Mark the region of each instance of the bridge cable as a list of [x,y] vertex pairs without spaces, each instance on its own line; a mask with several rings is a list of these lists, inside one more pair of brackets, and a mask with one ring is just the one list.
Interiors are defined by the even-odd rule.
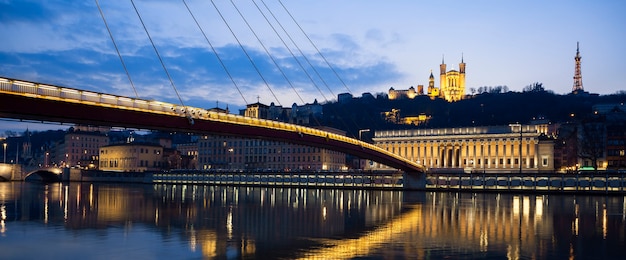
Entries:
[[[264,6],[274,19],[276,23],[280,26],[282,30],[301,55],[316,74],[317,76],[331,93],[334,97],[335,95],[327,83],[316,68],[310,61],[298,45],[287,31],[282,24],[271,10],[267,5],[264,0],[260,0]],[[296,57],[291,50],[283,40],[283,43],[311,81],[328,104],[329,101],[323,93],[322,91],[301,63]],[[342,117],[341,121],[343,125],[347,128],[348,126]],[[257,2],[252,1],[263,15],[265,18],[265,16],[256,3]],[[274,30],[275,32],[282,41],[282,37]],[[354,124],[359,128],[354,119],[352,119]],[[269,25],[274,29],[274,26]]]
[[129,72],[127,68],[114,38],[106,20],[102,10],[99,4],[98,0],[94,0],[97,6],[104,23],[107,30],[114,46],[122,65],[125,71],[129,81],[135,94],[135,96],[138,100],[139,96],[138,93],[134,84],[132,80]]
[[237,42],[239,46],[245,54],[258,74],[277,102],[280,106],[282,106],[280,102],[275,94],[269,85],[269,84],[258,68],[253,60],[249,54],[245,49],[242,44],[239,40],[230,26],[224,17],[219,9],[214,2],[214,0],[211,0],[211,2],[214,7],[221,18]]
[[[253,0],[252,2],[256,7],[259,12],[277,36],[303,71],[325,100],[329,101],[321,90],[317,85],[312,77],[308,72],[300,61],[296,56],[280,34],[272,24],[266,15],[261,9],[257,3]],[[302,98],[297,90],[289,80],[284,72],[282,74],[289,83],[293,90],[300,99],[304,106],[306,103]],[[264,47],[268,55],[274,62],[281,72],[283,71],[275,61],[269,51]],[[317,117],[313,116],[313,120],[314,120],[317,126],[322,126]],[[291,39],[288,33],[283,29],[283,30],[287,36]],[[277,21],[277,22],[282,28],[282,25]]]
[[181,104],[184,108],[184,112],[190,124],[193,124],[194,122],[189,112],[189,109],[185,106],[183,101],[177,89],[169,72],[166,67],[162,58],[157,49],[155,44],[150,35],[140,14],[137,9],[133,0],[131,0],[133,7],[136,12],[147,35],[165,72]]
[[240,16],[259,43],[265,51],[268,56],[272,61],[276,67],[281,73],[283,77],[291,87],[294,91],[295,93],[302,103],[305,103],[303,99],[299,94],[292,83],[286,75],[283,69],[279,66],[277,62],[268,50],[264,43],[261,40],[255,31],[251,26],[245,17],[241,12],[234,2],[233,0],[230,0],[231,3]]
[[189,7],[185,0],[182,0],[182,1],[202,34],[216,56],[219,62],[234,85],[242,98],[247,105],[248,103],[245,97],[229,71],[215,48],[208,38],[206,34],[197,20],[195,16]]
[[284,5],[281,0],[278,0],[278,1],[287,13],[305,36],[311,44],[316,50],[319,55],[320,55],[327,65],[333,72],[335,75],[347,90],[348,92],[352,94],[352,92],[348,87],[347,85],[342,79],[334,68],[328,61],[318,48],[313,42],[300,25]]
[[[342,84],[347,89],[348,93],[352,94],[352,92],[345,83],[334,68],[326,58],[304,30],[296,20],[291,13],[282,2],[279,0],[278,1],[297,27],[299,28],[302,33],[308,40],[310,44],[314,47],[317,52],[322,58],[326,64]],[[318,75],[326,85],[330,92],[331,92],[334,97],[335,95],[328,85],[319,74],[313,65],[309,62],[310,66],[314,68],[314,69]],[[361,128],[357,122],[356,122],[354,117],[350,117],[351,122],[357,129]],[[349,129],[348,125],[345,121],[344,118],[340,117],[340,121],[346,129]],[[333,106],[329,105],[333,111],[335,110]],[[303,55],[307,61],[306,56]],[[373,121],[371,117],[368,118]]]
[[[302,50],[283,26],[281,22],[279,21],[275,15],[267,5],[264,0],[260,0],[264,6],[284,32],[299,52],[302,57],[307,63],[311,68],[326,87],[328,89],[332,96],[336,96],[335,95],[327,82],[326,82],[317,69],[311,62],[303,52]],[[322,94],[326,101],[328,101],[328,99]],[[321,90],[317,89],[321,92]]]
[[[259,12],[264,18],[269,25],[291,55],[312,83],[317,89],[324,99],[325,101],[329,101],[324,94],[315,82],[311,75],[308,72],[300,61],[296,56],[288,45],[283,38],[276,29],[271,23],[265,14],[254,0],[251,0],[256,7]],[[273,16],[274,19],[282,29],[283,31],[295,46],[295,44],[293,40],[282,25],[268,8],[269,13]],[[300,52],[303,57],[302,50]]]

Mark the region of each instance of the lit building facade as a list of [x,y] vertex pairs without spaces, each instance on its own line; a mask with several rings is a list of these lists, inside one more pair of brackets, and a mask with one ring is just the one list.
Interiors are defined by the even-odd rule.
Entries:
[[85,168],[93,168],[96,166],[99,159],[99,148],[103,146],[109,145],[109,137],[105,134],[100,132],[82,131],[71,129],[64,135],[64,139],[56,143],[55,146],[51,153],[45,156],[50,158],[45,158],[46,164],[51,163],[51,165],[65,166],[69,167],[77,166]]
[[[392,87],[389,89],[388,94],[388,99],[392,100],[401,99],[414,99],[418,94],[418,93],[412,85],[409,89],[403,90],[396,90]],[[423,89],[423,86],[421,86],[421,89]],[[420,87],[419,85],[418,88]]]
[[346,168],[346,154],[325,149],[276,141],[253,139],[229,136],[209,135],[211,136],[202,136],[198,141],[198,165],[200,170],[218,169],[241,170],[265,170],[269,169],[282,171],[303,170],[342,170]]
[[434,77],[431,69],[431,72],[429,78],[429,82],[427,90],[427,93],[430,98],[434,100],[436,98],[440,96],[440,92],[439,88],[436,88],[435,85],[434,81]]
[[440,97],[444,99],[449,102],[454,102],[463,99],[465,92],[465,69],[466,65],[462,59],[460,64],[459,62],[459,71],[454,70],[446,71],[446,64],[442,59],[442,64],[440,64],[440,89],[439,93]]
[[198,145],[197,141],[193,143],[177,144],[176,146],[176,150],[180,152],[182,159],[187,161],[187,163],[185,163],[187,167],[183,167],[189,169],[197,169],[198,167]]
[[[466,66],[462,58],[459,64],[459,71],[452,69],[448,71],[447,66],[443,60],[440,66],[440,81],[439,88],[435,87],[434,77],[431,70],[429,81],[426,94],[432,99],[439,98],[445,99],[446,101],[451,102],[459,101],[465,97],[466,88],[465,84]],[[418,91],[413,87],[403,90],[397,90],[391,87],[388,92],[388,99],[392,100],[403,99],[413,99],[420,95],[424,95],[424,85],[418,85]]]
[[163,155],[163,147],[159,145],[138,143],[125,143],[123,144],[111,145],[100,147],[100,157],[99,166],[100,170],[107,171],[134,172],[142,172],[162,169],[165,165]]
[[[483,172],[488,173],[511,172],[554,172],[554,141],[548,137],[548,125],[511,125],[509,126],[498,126],[428,129],[376,131],[373,140],[376,145],[388,151],[406,158],[424,166],[431,171],[468,172]],[[374,169],[383,169],[387,167],[373,162],[370,166]]]

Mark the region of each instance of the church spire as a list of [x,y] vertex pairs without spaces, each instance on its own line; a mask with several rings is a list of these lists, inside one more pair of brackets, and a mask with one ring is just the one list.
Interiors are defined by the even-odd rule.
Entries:
[[444,56],[442,53],[442,63],[440,65],[440,75],[444,75],[446,72],[446,65],[444,60]]
[[459,73],[464,74],[465,72],[465,68],[466,64],[464,62],[464,54],[462,53],[461,63],[459,65]]

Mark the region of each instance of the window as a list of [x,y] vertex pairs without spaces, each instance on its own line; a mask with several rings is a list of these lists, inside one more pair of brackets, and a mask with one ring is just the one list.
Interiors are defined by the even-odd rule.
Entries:
[[542,157],[542,166],[547,167],[549,164],[548,157],[544,157],[546,156]]

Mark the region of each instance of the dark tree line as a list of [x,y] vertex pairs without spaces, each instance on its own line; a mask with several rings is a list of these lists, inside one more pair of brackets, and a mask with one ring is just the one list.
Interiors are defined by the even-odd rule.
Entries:
[[[324,104],[324,115],[319,121],[321,125],[329,126],[347,131],[349,136],[358,137],[358,130],[365,129],[378,130],[422,127],[429,128],[455,127],[497,125],[506,125],[512,123],[519,123],[526,124],[536,119],[544,118],[554,123],[571,121],[584,115],[592,113],[592,106],[596,104],[626,102],[626,94],[601,95],[558,95],[550,91],[546,91],[541,83],[535,83],[526,87],[524,92],[489,93],[489,91],[474,95],[460,101],[450,103],[440,99],[432,100],[426,96],[419,96],[414,99],[389,100],[381,95],[368,99],[356,98],[345,103],[331,102]],[[398,108],[401,117],[414,116],[425,114],[432,117],[427,124],[419,126],[412,126],[393,124],[385,121],[381,114],[392,110]],[[495,91],[502,91],[503,88],[491,88]]]

